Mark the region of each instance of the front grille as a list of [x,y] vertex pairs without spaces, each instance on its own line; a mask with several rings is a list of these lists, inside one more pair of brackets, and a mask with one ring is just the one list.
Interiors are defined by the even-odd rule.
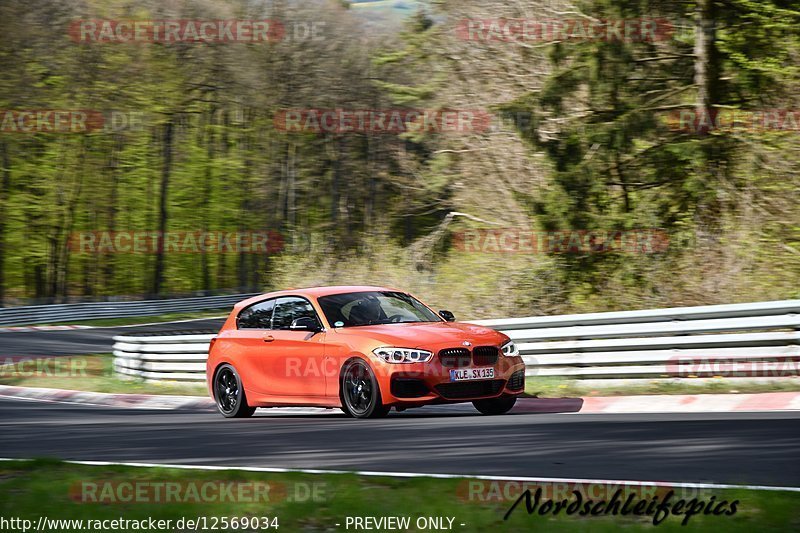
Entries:
[[464,348],[447,348],[449,349],[444,349],[439,352],[439,356],[441,363],[444,367],[459,368],[470,366],[471,358],[469,350]]
[[491,346],[480,346],[473,349],[473,364],[479,366],[485,366],[494,365],[498,359],[498,348]]
[[422,380],[410,378],[394,378],[391,383],[391,392],[393,396],[400,398],[415,398],[425,396],[429,394],[429,389]]
[[449,399],[475,398],[480,397],[497,395],[503,388],[505,380],[500,379],[498,380],[472,381],[440,384],[435,387],[436,391],[443,397]]
[[512,390],[519,390],[524,388],[525,382],[525,370],[520,370],[515,372],[514,372],[508,382],[507,387]]

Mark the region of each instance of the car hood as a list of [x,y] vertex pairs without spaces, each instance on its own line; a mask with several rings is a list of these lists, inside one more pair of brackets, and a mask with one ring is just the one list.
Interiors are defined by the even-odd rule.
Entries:
[[435,322],[435,323],[390,324],[342,328],[336,329],[337,334],[371,339],[383,346],[390,346],[436,350],[448,347],[462,346],[465,340],[474,345],[498,345],[508,340],[507,336],[487,327],[464,323]]

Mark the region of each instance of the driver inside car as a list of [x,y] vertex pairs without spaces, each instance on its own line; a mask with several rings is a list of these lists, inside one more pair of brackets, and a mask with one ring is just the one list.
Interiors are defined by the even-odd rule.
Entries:
[[349,319],[352,325],[365,325],[379,323],[385,320],[386,316],[377,298],[363,298],[351,309]]

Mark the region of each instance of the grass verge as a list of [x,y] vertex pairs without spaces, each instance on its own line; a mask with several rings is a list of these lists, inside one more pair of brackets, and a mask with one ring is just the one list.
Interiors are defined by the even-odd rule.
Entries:
[[[215,517],[260,517],[277,518],[278,531],[346,531],[347,517],[409,517],[411,526],[399,530],[409,531],[432,530],[414,527],[418,517],[451,517],[454,531],[527,531],[538,529],[553,531],[635,531],[655,529],[659,531],[791,531],[800,529],[800,516],[796,511],[800,498],[799,493],[743,490],[704,490],[696,492],[698,500],[739,501],[736,513],[731,516],[695,515],[682,527],[683,516],[670,516],[654,527],[652,516],[579,516],[526,514],[523,503],[506,521],[503,517],[518,496],[508,484],[508,498],[488,498],[492,485],[483,481],[478,491],[470,491],[468,479],[401,478],[373,477],[343,474],[259,473],[236,471],[192,471],[171,469],[73,465],[49,460],[0,462],[0,517],[27,519],[36,524],[41,516],[64,520],[172,520],[171,526],[158,531],[188,530],[175,525],[183,518],[194,520],[205,518],[210,525]],[[212,490],[203,494],[203,486],[217,487],[238,482],[232,493],[237,502],[212,500],[223,492]],[[56,532],[80,531],[75,523],[46,529]],[[180,487],[171,494],[158,484],[169,484]],[[256,485],[268,488],[260,491],[239,491]],[[540,484],[546,493],[553,494],[554,486]],[[643,498],[665,498],[660,492]],[[251,528],[246,531],[267,531],[264,527]],[[473,496],[477,494],[487,495],[488,501]],[[233,526],[220,530],[236,531]]]
[[22,362],[5,361],[0,356],[0,385],[47,388],[109,393],[137,394],[187,395],[208,396],[207,387],[203,384],[187,384],[175,382],[148,382],[135,377],[124,377],[113,372],[113,356],[109,354],[45,358]]
[[[62,389],[109,393],[183,395],[207,396],[207,390],[204,384],[190,384],[174,382],[149,382],[133,377],[123,377],[113,372],[112,354],[95,355],[47,358],[22,365],[0,358],[0,385]],[[699,378],[692,384],[659,380],[643,380],[637,385],[616,385],[599,387],[585,381],[534,377],[526,380],[526,396],[545,398],[638,395],[654,394],[755,393],[800,391],[800,379],[788,381],[765,383],[733,383],[725,379]]]

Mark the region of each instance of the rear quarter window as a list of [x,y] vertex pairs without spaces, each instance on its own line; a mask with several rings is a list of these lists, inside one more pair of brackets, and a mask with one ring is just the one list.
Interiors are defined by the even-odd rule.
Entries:
[[272,329],[272,318],[276,300],[272,299],[254,304],[242,310],[237,317],[237,329]]

